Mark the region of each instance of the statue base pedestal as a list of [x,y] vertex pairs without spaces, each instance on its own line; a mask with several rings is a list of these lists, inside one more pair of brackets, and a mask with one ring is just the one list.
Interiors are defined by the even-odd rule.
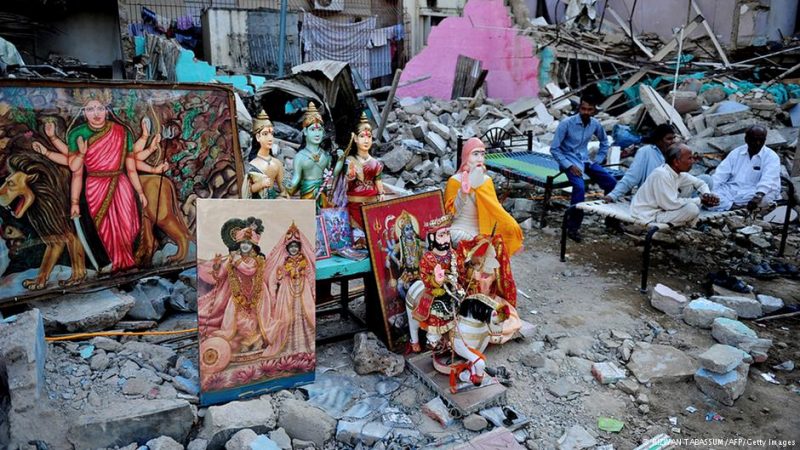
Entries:
[[449,407],[452,416],[459,418],[492,406],[501,406],[505,403],[507,388],[492,378],[493,382],[476,387],[471,386],[454,394],[450,391],[449,377],[439,372],[434,368],[432,355],[429,351],[420,354],[410,355],[406,358],[407,363],[413,374],[438,395]]

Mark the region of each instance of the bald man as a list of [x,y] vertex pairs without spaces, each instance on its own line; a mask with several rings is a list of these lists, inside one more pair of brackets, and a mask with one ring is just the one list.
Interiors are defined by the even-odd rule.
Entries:
[[780,178],[781,165],[780,158],[773,150],[765,146],[767,131],[764,127],[756,125],[748,129],[745,135],[745,145],[738,147],[731,151],[717,168],[712,176],[713,182],[713,191],[720,199],[720,204],[712,209],[722,211],[744,206],[751,210],[766,206],[780,198],[781,183]]
[[[652,172],[636,193],[631,204],[631,213],[635,218],[648,222],[668,223],[678,226],[688,224],[695,225],[700,213],[700,204],[711,208],[719,203],[719,199],[711,193],[707,184],[700,179],[689,174],[694,161],[691,149],[684,144],[674,144],[668,148],[666,156],[666,163]],[[700,197],[688,197],[695,190],[701,193]]]

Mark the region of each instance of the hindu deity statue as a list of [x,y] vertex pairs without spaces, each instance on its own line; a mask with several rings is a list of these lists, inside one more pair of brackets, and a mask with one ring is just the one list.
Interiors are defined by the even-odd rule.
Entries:
[[242,198],[254,198],[273,199],[279,197],[288,198],[289,194],[284,186],[284,168],[282,163],[277,159],[273,157],[271,151],[274,139],[274,127],[266,112],[262,110],[256,117],[253,123],[254,136],[259,146],[258,154],[248,164],[245,182],[242,191]]
[[502,237],[507,251],[511,256],[522,247],[523,238],[521,229],[514,218],[503,208],[497,197],[492,179],[486,174],[485,159],[485,146],[479,138],[471,138],[464,145],[462,151],[462,163],[457,173],[448,180],[445,191],[445,210],[454,216],[451,232],[454,246],[464,239],[471,239],[479,234],[488,235],[498,234]]
[[[362,113],[359,124],[351,138],[351,144],[355,141],[357,154],[346,156],[346,171],[345,178],[347,185],[346,193],[347,197],[347,206],[354,237],[354,242],[356,246],[364,242],[364,224],[361,209],[362,204],[384,200],[385,190],[381,180],[383,168],[383,163],[371,156],[370,151],[373,143],[372,128],[367,119],[366,114]],[[345,155],[350,150],[349,145]]]
[[312,101],[310,102],[302,122],[305,145],[297,154],[294,160],[292,180],[287,188],[288,194],[293,195],[299,192],[301,199],[316,199],[318,207],[326,207],[328,203],[327,195],[323,187],[324,183],[331,183],[340,173],[344,163],[343,153],[342,149],[337,150],[338,159],[332,171],[330,169],[332,157],[320,147],[325,134],[323,118]]
[[406,299],[406,305],[408,310],[411,336],[410,341],[412,352],[420,352],[421,348],[418,337],[419,329],[425,330],[429,348],[439,349],[448,344],[440,339],[455,327],[454,321],[456,309],[455,300],[448,291],[448,285],[451,290],[457,289],[457,261],[451,248],[450,228],[452,216],[447,215],[434,219],[426,223],[428,249],[423,255],[419,263],[419,274],[424,287],[420,298],[413,303],[409,295]]

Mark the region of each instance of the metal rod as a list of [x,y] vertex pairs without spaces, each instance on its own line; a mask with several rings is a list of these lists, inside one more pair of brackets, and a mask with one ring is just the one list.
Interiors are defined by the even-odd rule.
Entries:
[[652,244],[652,240],[653,236],[660,228],[653,226],[648,231],[645,238],[643,257],[642,275],[641,282],[640,293],[646,293],[647,289],[647,283],[649,270],[651,251]]
[[286,23],[288,7],[288,0],[281,0],[279,27],[278,73],[278,77],[281,78],[285,75],[285,52],[286,30]]

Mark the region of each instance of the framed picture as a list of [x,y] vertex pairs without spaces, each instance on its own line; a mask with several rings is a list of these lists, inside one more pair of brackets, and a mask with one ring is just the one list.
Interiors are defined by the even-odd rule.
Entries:
[[316,225],[316,260],[321,260],[326,259],[331,257],[331,251],[328,242],[326,234],[324,222],[321,216],[317,215],[315,219]]
[[199,199],[197,203],[198,221],[198,321],[199,337],[200,403],[205,406],[259,395],[276,390],[313,382],[316,361],[315,350],[316,327],[315,316],[315,250],[310,240],[315,232],[315,206],[312,200],[226,200]]
[[[2,234],[0,246],[0,303],[43,293],[86,289],[98,285],[107,286],[117,272],[140,276],[168,267],[187,267],[195,264],[195,199],[210,197],[238,197],[243,178],[242,158],[238,143],[233,90],[222,85],[128,82],[15,80],[1,79],[0,86],[0,207]],[[70,167],[70,161],[78,161],[78,166]]]
[[410,285],[419,278],[419,261],[426,248],[424,223],[444,214],[443,196],[441,189],[377,203],[366,204],[362,208],[371,262],[378,290],[384,324],[387,347],[394,351],[401,351],[408,339],[408,321],[405,304],[405,296]]
[[332,253],[343,248],[347,248],[352,247],[352,235],[349,221],[349,217],[347,208],[325,208],[320,210],[330,251]]

